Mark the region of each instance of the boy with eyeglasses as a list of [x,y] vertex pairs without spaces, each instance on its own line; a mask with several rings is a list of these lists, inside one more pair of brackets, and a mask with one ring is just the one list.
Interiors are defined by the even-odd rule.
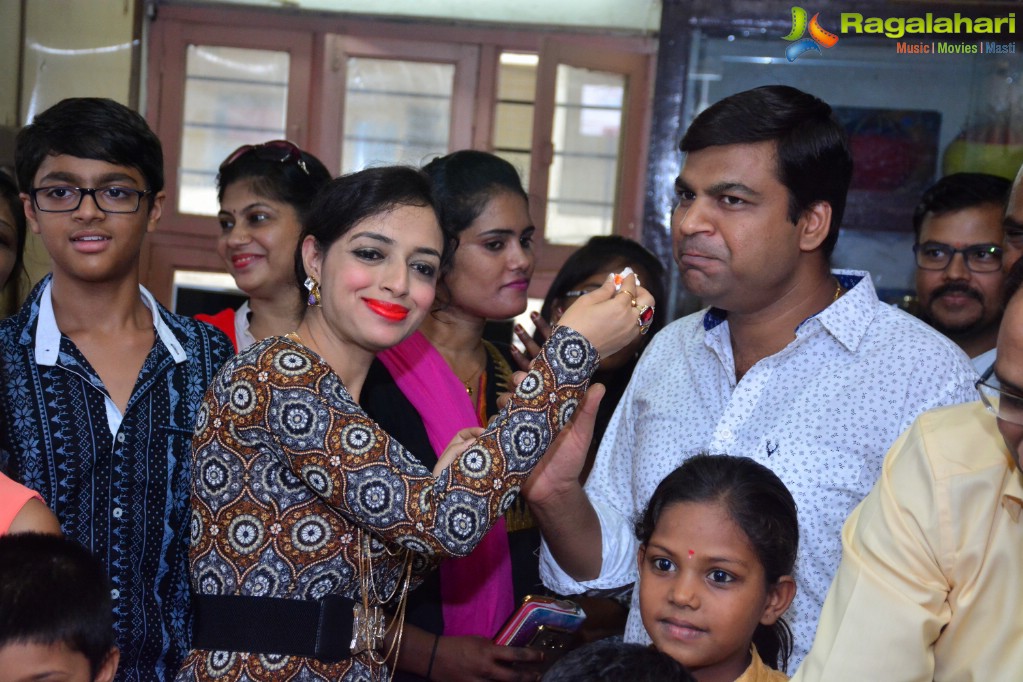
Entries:
[[920,316],[935,329],[951,339],[967,353],[979,373],[987,373],[994,363],[995,343],[1002,314],[1002,289],[1004,276],[1002,268],[1003,242],[1002,216],[1011,183],[1008,179],[983,173],[956,173],[942,178],[924,193],[914,212],[913,223],[916,239],[914,249],[916,263],[915,282]]
[[143,237],[157,226],[164,203],[162,145],[140,115],[111,100],[92,98],[65,99],[37,116],[17,137],[15,159],[17,176],[29,228],[40,237],[52,261],[52,272],[36,286],[19,312],[0,325],[0,470],[41,493],[51,503],[65,534],[99,556],[110,577],[121,666],[118,680],[150,680],[172,678],[190,642],[190,589],[187,564],[190,442],[197,409],[209,381],[234,350],[224,334],[207,325],[169,312],[138,282]]

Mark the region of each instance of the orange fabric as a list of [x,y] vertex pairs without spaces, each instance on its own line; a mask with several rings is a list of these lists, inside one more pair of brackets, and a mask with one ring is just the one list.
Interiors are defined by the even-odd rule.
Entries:
[[7,533],[15,517],[29,500],[34,498],[42,501],[42,497],[37,493],[12,480],[0,472],[0,535]]

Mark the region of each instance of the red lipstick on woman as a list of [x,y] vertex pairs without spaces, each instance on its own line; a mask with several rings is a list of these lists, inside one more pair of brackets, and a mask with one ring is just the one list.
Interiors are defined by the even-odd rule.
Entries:
[[401,305],[375,299],[371,299],[365,298],[364,301],[368,308],[378,315],[390,321],[402,321],[407,317],[409,310],[405,307]]

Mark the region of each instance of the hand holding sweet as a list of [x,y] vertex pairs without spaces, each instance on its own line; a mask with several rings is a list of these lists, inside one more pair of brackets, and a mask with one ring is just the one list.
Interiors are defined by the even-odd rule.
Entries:
[[567,326],[582,334],[597,350],[601,357],[608,357],[629,343],[638,335],[647,331],[653,319],[655,301],[650,293],[637,283],[637,277],[627,269],[629,275],[623,271],[619,286],[615,282],[616,275],[611,274],[600,288],[580,297],[577,302],[568,308],[558,323]]

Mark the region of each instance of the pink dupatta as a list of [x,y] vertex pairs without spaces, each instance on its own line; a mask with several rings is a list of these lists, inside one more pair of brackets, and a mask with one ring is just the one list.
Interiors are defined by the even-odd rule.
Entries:
[[[502,516],[469,556],[446,560],[440,566],[440,575],[444,636],[475,635],[492,637],[515,608],[509,546],[505,524]],[[399,388],[416,409],[423,420],[431,445],[439,458],[459,429],[480,425],[478,416],[463,384],[458,379],[440,354],[418,330],[400,344],[377,355],[387,368]]]

